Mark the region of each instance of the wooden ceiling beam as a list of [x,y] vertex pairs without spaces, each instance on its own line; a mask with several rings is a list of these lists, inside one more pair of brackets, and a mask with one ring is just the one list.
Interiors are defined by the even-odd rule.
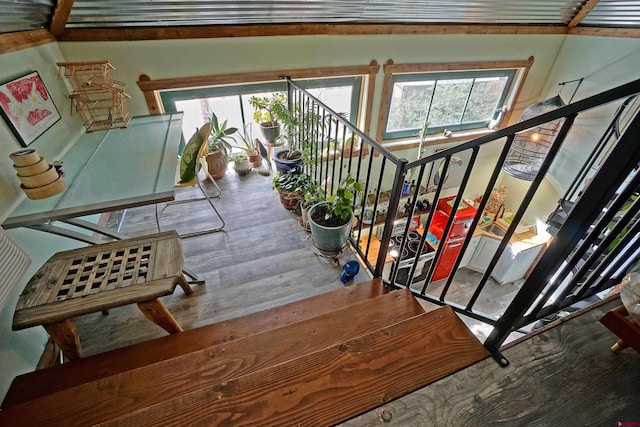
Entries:
[[600,0],[587,0],[586,2],[570,22],[568,25],[569,28],[576,27],[596,5]]
[[63,33],[67,24],[74,1],[75,0],[58,0],[55,7],[51,21],[50,26],[50,31],[55,37]]
[[596,27],[577,27],[570,28],[568,34],[573,35],[595,36],[604,37],[635,38],[640,38],[640,28],[618,28]]
[[11,52],[41,45],[48,43],[55,43],[57,40],[50,32],[44,29],[37,30],[16,32],[0,34],[0,54],[3,54]]
[[133,28],[115,28],[67,29],[56,37],[61,41],[121,41],[144,40],[177,39],[240,37],[275,36],[304,35],[341,35],[420,34],[566,34],[568,30],[566,26],[530,26],[508,25],[437,25],[415,24],[277,24],[273,25],[188,26]]

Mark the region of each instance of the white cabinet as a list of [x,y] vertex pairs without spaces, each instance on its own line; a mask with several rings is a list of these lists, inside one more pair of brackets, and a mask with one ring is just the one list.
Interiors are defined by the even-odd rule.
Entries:
[[460,263],[459,268],[466,267],[470,264],[471,259],[479,243],[481,236],[474,236],[470,241],[468,246],[462,258]]
[[476,236],[479,240],[476,248],[471,257],[469,264],[469,268],[481,272],[485,272],[487,269],[491,260],[497,251],[500,241],[486,236]]
[[[541,250],[543,245],[534,246],[525,250],[516,250],[513,245],[508,243],[490,275],[500,284],[505,284],[523,278]],[[497,239],[483,235],[473,237],[464,256],[460,266],[484,273],[487,269],[490,263],[497,251],[501,241]]]
[[523,278],[541,250],[543,246],[541,245],[537,246],[521,251],[515,251],[510,243],[505,249],[505,250],[492,273],[492,277],[501,284],[508,283]]

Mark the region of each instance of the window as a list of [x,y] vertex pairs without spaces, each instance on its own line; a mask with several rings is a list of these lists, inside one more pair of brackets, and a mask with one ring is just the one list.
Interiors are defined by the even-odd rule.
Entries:
[[516,73],[515,69],[509,70],[479,70],[459,72],[435,72],[393,75],[391,81],[391,93],[387,108],[387,119],[383,136],[384,140],[405,138],[417,136],[426,120],[428,121],[428,134],[441,134],[444,130],[455,131],[486,128],[492,120],[496,119],[506,100]]
[[[185,113],[183,123],[183,133],[187,138],[193,133],[194,129],[210,118],[213,111],[220,121],[228,120],[228,126],[241,128],[247,124],[251,124],[251,132],[254,138],[260,136],[259,126],[253,120],[253,110],[248,101],[251,96],[269,96],[275,92],[286,91],[286,82],[279,82],[222,86],[161,92],[161,96],[166,112],[182,111]],[[362,86],[362,77],[343,77],[337,78],[298,80],[297,82],[319,100],[338,113],[344,113],[347,119],[356,124],[359,113]]]

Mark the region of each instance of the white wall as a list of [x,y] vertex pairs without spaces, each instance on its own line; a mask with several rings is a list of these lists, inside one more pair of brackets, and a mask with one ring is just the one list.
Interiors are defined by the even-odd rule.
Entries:
[[[574,102],[640,78],[640,39],[629,39],[583,36],[573,36],[566,39],[556,59],[540,97],[531,101],[537,101],[555,96],[560,89],[559,83],[576,79],[585,78],[574,97]],[[555,207],[559,198],[563,195],[574,178],[577,171],[602,135],[620,101],[610,105],[589,111],[580,115],[574,124],[549,173],[548,179],[542,183],[546,190],[537,195],[532,206],[535,218],[544,220]],[[507,176],[504,181],[509,188],[517,191],[507,193],[522,194],[528,187],[528,183]],[[578,83],[571,83],[563,87],[561,95],[566,104],[571,97]],[[556,193],[555,197],[546,196]]]
[[[456,62],[516,60],[525,60],[534,55],[535,61],[523,90],[519,107],[528,105],[532,99],[537,97],[565,37],[561,35],[511,35],[507,37],[499,35],[365,35],[359,36],[283,36],[246,38],[87,43],[83,42],[66,42],[58,44],[67,61],[108,60],[117,68],[113,71],[114,78],[127,84],[127,93],[132,96],[129,106],[134,115],[148,114],[146,104],[136,82],[141,74],[147,74],[152,79],[276,70],[359,65],[368,65],[374,58],[381,66],[390,58],[396,63]],[[374,135],[382,89],[383,75],[382,70],[377,77],[372,127]]]
[[[0,374],[0,397],[4,395],[15,375],[33,370],[48,338],[43,328],[32,328],[21,331],[12,331],[11,327],[15,305],[19,294],[28,280],[49,256],[56,251],[79,246],[67,240],[27,230],[10,230],[9,233],[31,258],[32,262],[22,281],[17,285],[5,307],[0,307]],[[69,115],[70,103],[67,90],[63,83],[57,80],[57,62],[65,60],[56,42],[44,45],[0,55],[0,81],[5,82],[33,71],[38,71],[46,86],[62,118],[29,146],[35,149],[49,161],[60,158],[62,154],[82,132],[82,126],[78,119]],[[20,182],[16,176],[9,154],[22,148],[5,121],[0,119],[0,223],[6,218],[16,204],[25,197],[19,188]]]

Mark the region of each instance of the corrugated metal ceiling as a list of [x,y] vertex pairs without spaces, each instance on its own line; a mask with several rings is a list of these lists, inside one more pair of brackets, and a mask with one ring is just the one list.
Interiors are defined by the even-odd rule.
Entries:
[[170,0],[146,1],[113,0],[98,2],[90,0],[75,0],[66,28],[139,26],[160,25],[228,25],[251,24],[314,23],[453,23],[476,24],[567,24],[578,10],[582,2],[574,0],[522,0],[515,2],[500,0],[471,1],[467,0],[438,0],[434,1],[404,0],[293,0],[267,1],[246,0],[234,1],[175,1]]
[[600,0],[590,12],[581,22],[581,25],[589,26],[608,27],[636,27],[640,26],[640,2],[636,1],[612,0]]
[[[566,26],[585,4],[587,0],[520,0],[516,1],[492,0],[291,0],[268,1],[247,0],[229,1],[189,0],[185,1],[173,0],[74,0],[66,29],[107,27],[114,28],[128,27],[133,28],[179,26],[263,24],[324,23],[438,24],[533,25]],[[0,0],[0,33],[48,27],[55,5],[55,0]],[[613,27],[631,27],[640,28],[640,1],[600,0],[578,25]]]
[[53,12],[54,6],[54,0],[0,0],[0,33],[28,30],[43,28],[47,28]]

